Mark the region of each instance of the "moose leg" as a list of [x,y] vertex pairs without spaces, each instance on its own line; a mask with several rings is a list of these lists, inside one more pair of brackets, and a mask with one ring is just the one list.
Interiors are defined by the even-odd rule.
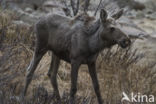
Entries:
[[36,68],[43,55],[46,53],[46,49],[40,50],[37,48],[35,51],[33,58],[29,66],[27,71],[28,71],[26,78],[26,82],[24,88],[23,96],[25,96],[27,91],[27,89],[29,85],[32,80],[33,75]]
[[51,62],[50,67],[47,74],[49,78],[51,78],[52,68],[53,70],[53,65],[54,63],[52,57],[53,59],[53,53],[51,56]]
[[70,96],[70,104],[74,104],[74,97],[77,91],[77,80],[78,74],[78,70],[81,64],[80,61],[74,61],[76,60],[72,61],[71,62],[71,69],[72,67],[71,72],[71,83]]
[[[57,76],[59,66],[60,62],[60,60],[57,56],[53,54],[52,59],[51,66],[49,70],[51,82],[52,85],[54,90],[54,93],[58,101],[60,100],[59,90],[58,89]],[[51,72],[51,73],[50,74],[50,72]]]
[[94,88],[98,101],[99,104],[102,104],[102,99],[101,94],[99,89],[99,85],[96,72],[96,67],[95,62],[90,62],[92,63],[88,63],[89,72],[91,77]]

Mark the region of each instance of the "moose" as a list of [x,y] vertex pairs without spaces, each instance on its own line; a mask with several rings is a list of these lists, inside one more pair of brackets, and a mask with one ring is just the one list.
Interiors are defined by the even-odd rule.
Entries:
[[[27,71],[28,71],[24,88],[23,96],[25,96],[27,91],[27,89],[32,79],[35,70],[39,62],[44,54],[48,51],[52,51],[52,59],[48,74],[49,77],[54,90],[54,93],[58,101],[60,101],[60,96],[58,88],[57,77],[58,70],[59,68],[60,60],[63,60],[71,64],[71,80],[70,97],[69,102],[70,104],[74,104],[74,97],[77,91],[77,83],[78,71],[81,64],[86,64],[88,67],[89,73],[91,77],[93,85],[97,98],[99,104],[102,104],[102,97],[100,92],[98,80],[96,72],[96,60],[98,56],[98,55],[103,49],[112,47],[112,46],[117,44],[123,48],[130,46],[131,42],[130,38],[124,33],[116,26],[116,20],[120,18],[122,14],[122,10],[114,14],[109,18],[108,17],[107,11],[104,9],[100,9],[99,19],[96,19],[84,13],[73,18],[71,18],[56,14],[51,14],[46,16],[38,21],[35,26],[36,32],[36,37],[37,37],[34,55],[32,60],[29,66]],[[61,102],[58,103],[61,104]]]

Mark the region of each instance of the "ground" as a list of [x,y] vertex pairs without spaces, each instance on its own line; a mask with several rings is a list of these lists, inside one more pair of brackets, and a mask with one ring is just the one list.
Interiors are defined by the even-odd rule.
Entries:
[[[26,70],[32,58],[34,47],[35,36],[30,25],[26,24],[12,23],[17,17],[12,15],[13,13],[9,11],[2,11],[0,14],[0,77],[0,103],[5,104],[19,104],[23,103],[30,104],[57,104],[53,95],[53,89],[50,83],[47,73],[50,65],[51,57],[51,52],[46,53],[39,64],[34,76],[31,84],[29,87],[27,95],[25,101],[21,101],[20,95],[23,89],[26,74]],[[106,103],[114,104],[121,103],[122,93],[123,91],[129,94],[132,92],[136,93],[140,92],[142,94],[152,94],[156,97],[156,81],[155,83],[156,75],[156,30],[156,20],[144,17],[140,19],[134,18],[130,19],[139,27],[145,31],[150,35],[145,38],[135,40],[132,45],[129,49],[121,49],[116,46],[111,49],[107,49],[102,52],[98,58],[97,65],[97,69],[98,77],[100,84],[100,88],[103,98]],[[97,100],[94,92],[90,76],[89,76],[87,67],[84,65],[82,65],[79,71],[77,99],[76,100],[77,104],[97,104]],[[63,61],[62,60],[57,77],[58,82],[59,86],[60,94],[62,96],[62,100],[63,104],[67,104],[69,95],[70,85],[70,72],[71,70],[70,65]]]

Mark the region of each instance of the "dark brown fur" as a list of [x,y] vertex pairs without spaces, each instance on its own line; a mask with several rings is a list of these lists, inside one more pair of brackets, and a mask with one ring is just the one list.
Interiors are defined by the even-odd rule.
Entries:
[[[125,48],[130,45],[130,39],[119,29],[112,22],[107,19],[107,13],[106,11],[102,9],[100,15],[100,19],[96,20],[86,14],[82,14],[78,16],[73,19],[59,15],[55,14],[50,15],[43,18],[36,24],[36,30],[37,38],[36,47],[32,61],[28,69],[28,75],[27,73],[26,83],[23,94],[25,95],[27,90],[28,86],[32,79],[32,77],[37,66],[43,55],[49,50],[53,52],[52,56],[52,60],[50,68],[48,74],[51,80],[51,83],[53,87],[55,95],[58,98],[58,104],[62,104],[59,101],[60,101],[60,97],[56,77],[61,59],[71,64],[71,83],[70,100],[70,104],[74,104],[74,96],[77,90],[77,82],[78,70],[81,64],[87,64],[89,69],[89,71],[98,100],[99,104],[102,104],[102,98],[100,93],[98,81],[96,73],[96,65],[95,65],[97,57],[100,51],[101,51],[105,48],[108,48],[118,43],[121,47]],[[120,16],[117,15],[119,19]]]

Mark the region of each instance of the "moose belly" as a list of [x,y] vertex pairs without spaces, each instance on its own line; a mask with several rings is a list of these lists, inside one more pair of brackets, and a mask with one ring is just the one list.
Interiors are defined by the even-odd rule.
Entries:
[[70,59],[69,52],[67,51],[55,52],[56,51],[52,52],[58,57],[63,60],[69,63],[70,63]]

